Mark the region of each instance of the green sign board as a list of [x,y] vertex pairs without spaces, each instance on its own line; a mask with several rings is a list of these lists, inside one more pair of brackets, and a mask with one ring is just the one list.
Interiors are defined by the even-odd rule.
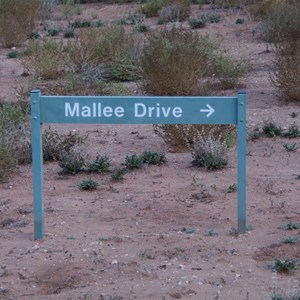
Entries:
[[43,165],[42,148],[42,123],[106,124],[236,124],[238,129],[238,231],[244,234],[246,230],[246,94],[242,91],[235,97],[162,97],[88,96],[42,96],[39,90],[32,90],[31,95],[32,141],[33,179],[34,201],[34,239],[42,239],[44,235]]

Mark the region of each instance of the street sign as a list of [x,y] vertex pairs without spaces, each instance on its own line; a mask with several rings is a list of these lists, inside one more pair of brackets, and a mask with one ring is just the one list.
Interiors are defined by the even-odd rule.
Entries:
[[34,239],[43,239],[44,233],[44,201],[43,188],[42,123],[106,124],[236,124],[238,129],[238,230],[241,234],[246,232],[246,93],[241,92],[235,97],[159,97],[91,96],[42,96],[39,90],[32,90],[31,96],[32,140],[33,189],[34,195]]
[[62,123],[109,124],[237,124],[237,120],[236,97],[148,97],[81,97],[69,96],[40,96],[40,117],[42,123]]

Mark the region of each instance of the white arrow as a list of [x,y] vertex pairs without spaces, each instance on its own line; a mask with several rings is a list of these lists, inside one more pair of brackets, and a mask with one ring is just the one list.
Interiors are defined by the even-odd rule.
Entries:
[[200,112],[207,112],[208,114],[206,116],[208,119],[215,111],[214,107],[213,109],[209,104],[206,104],[207,109],[200,109]]

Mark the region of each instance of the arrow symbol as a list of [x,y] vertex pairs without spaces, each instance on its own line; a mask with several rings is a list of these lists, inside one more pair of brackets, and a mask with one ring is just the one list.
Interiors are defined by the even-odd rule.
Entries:
[[214,107],[213,109],[209,104],[206,104],[207,109],[200,109],[200,112],[207,112],[207,113],[206,117],[209,118],[215,111]]

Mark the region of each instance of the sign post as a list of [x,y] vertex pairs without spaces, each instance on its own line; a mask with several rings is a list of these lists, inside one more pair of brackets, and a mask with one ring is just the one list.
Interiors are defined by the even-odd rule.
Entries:
[[40,90],[32,90],[31,95],[32,146],[33,185],[34,207],[34,239],[44,239],[44,207],[43,184],[42,123],[51,123],[104,124],[236,124],[238,133],[238,233],[246,233],[246,92],[239,92],[236,97],[170,97],[106,96],[42,96]]

